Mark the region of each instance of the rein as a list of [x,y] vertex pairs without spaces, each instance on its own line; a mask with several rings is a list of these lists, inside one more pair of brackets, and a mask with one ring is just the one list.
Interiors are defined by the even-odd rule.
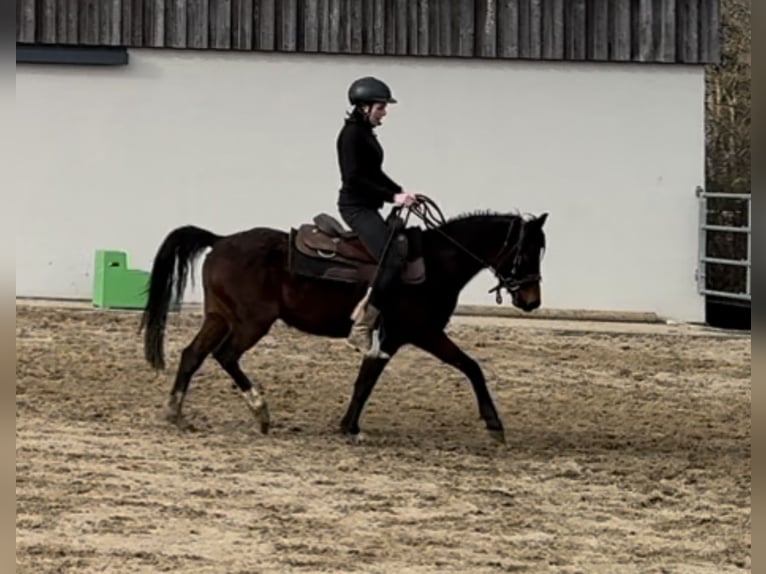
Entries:
[[[540,275],[530,275],[519,279],[513,278],[521,257],[520,248],[523,237],[523,227],[518,240],[506,257],[500,257],[509,245],[511,235],[515,226],[515,221],[510,222],[505,239],[495,258],[499,260],[495,266],[477,255],[442,230],[441,226],[445,224],[446,220],[441,210],[435,202],[427,196],[418,194],[418,203],[409,208],[404,219],[404,225],[408,221],[410,212],[422,220],[427,229],[434,230],[465,253],[474,259],[485,268],[489,268],[498,280],[498,284],[487,292],[490,293],[495,292],[496,304],[502,304],[502,295],[501,291],[504,287],[509,293],[513,293],[525,285],[540,280]],[[510,275],[506,277],[496,269],[515,251],[515,255]]]

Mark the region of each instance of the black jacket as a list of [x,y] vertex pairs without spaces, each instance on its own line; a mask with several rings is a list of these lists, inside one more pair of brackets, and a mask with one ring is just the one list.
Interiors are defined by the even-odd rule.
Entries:
[[394,195],[402,191],[402,187],[390,179],[382,170],[383,150],[370,124],[362,118],[353,116],[347,119],[337,138],[336,144],[338,160],[342,182],[338,202],[338,206],[362,206],[380,210],[385,202],[393,202]]

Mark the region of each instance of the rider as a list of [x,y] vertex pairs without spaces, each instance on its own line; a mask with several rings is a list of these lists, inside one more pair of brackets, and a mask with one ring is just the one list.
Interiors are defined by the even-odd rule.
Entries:
[[380,314],[380,310],[385,304],[389,289],[394,285],[406,256],[393,241],[386,254],[385,261],[381,261],[391,231],[379,211],[385,203],[410,206],[418,202],[415,195],[405,191],[382,171],[383,150],[373,130],[382,123],[388,104],[397,103],[388,86],[379,79],[367,76],[355,80],[348,89],[348,99],[353,108],[346,119],[337,139],[336,146],[342,182],[338,200],[338,209],[343,220],[358,236],[367,249],[381,264],[374,284],[368,292],[362,307],[363,312],[357,314],[347,341],[352,347],[363,351],[372,347],[372,331]]

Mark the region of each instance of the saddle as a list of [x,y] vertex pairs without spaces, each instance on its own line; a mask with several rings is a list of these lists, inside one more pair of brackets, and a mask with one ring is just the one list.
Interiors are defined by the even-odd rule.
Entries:
[[[376,258],[368,251],[355,232],[344,227],[337,219],[326,213],[321,213],[313,218],[313,223],[305,223],[290,231],[289,267],[292,272],[300,275],[353,283],[369,283],[374,276],[378,265]],[[408,248],[408,255],[401,274],[401,281],[408,284],[422,283],[425,279],[425,270],[423,258],[417,251]],[[412,246],[412,235],[421,231],[416,228],[406,229],[408,247]]]
[[314,219],[314,224],[302,224],[297,231],[296,242],[298,249],[308,256],[313,257],[332,258],[364,263],[377,264],[375,257],[369,253],[355,232],[345,229],[339,221],[327,214],[319,214]]

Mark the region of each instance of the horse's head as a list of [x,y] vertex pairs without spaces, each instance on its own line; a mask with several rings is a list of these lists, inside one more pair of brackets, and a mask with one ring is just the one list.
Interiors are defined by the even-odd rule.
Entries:
[[[540,267],[541,259],[546,242],[543,228],[549,213],[544,213],[538,217],[484,212],[460,215],[446,221],[432,200],[421,196],[421,206],[413,210],[427,225],[429,237],[438,236],[437,249],[447,249],[441,252],[446,255],[445,267],[449,270],[447,275],[461,289],[482,269],[491,268],[498,280],[498,285],[489,292],[495,292],[498,304],[502,302],[501,290],[509,291],[514,306],[528,312],[540,307],[542,300],[540,286],[541,278]],[[434,218],[433,212],[438,213],[439,219]]]
[[[543,227],[549,214],[543,212],[541,216],[528,219],[520,218],[510,221],[507,238],[494,264],[495,272],[498,278],[499,284],[492,290],[497,292],[498,302],[501,302],[500,289],[504,288],[510,293],[513,305],[522,310],[528,312],[540,307],[542,301],[540,285],[541,277],[540,265],[543,252],[545,248],[545,235]],[[518,231],[514,232],[514,226],[518,226]]]

